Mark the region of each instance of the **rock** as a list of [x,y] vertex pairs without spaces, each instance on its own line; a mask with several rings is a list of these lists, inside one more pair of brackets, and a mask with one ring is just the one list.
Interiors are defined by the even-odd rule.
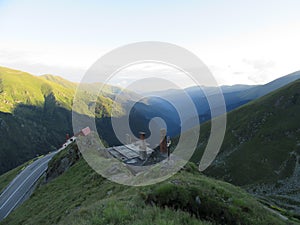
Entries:
[[199,196],[196,196],[195,200],[198,206],[202,205],[201,204],[201,200]]
[[67,170],[80,159],[81,155],[79,151],[77,146],[75,145],[74,147],[70,148],[67,155],[62,158],[58,159],[57,160],[52,162],[51,166],[49,166],[46,172],[46,177],[45,182],[47,183],[54,179],[65,172]]
[[178,185],[182,183],[181,181],[176,179],[177,180],[173,180],[170,182],[176,185]]

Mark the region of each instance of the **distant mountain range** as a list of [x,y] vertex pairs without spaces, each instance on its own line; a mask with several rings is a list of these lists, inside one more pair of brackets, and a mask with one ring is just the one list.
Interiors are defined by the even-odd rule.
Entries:
[[[180,134],[183,123],[187,123],[190,128],[198,124],[190,122],[195,115],[192,115],[185,97],[192,99],[193,103],[197,110],[200,123],[206,122],[211,119],[211,111],[207,100],[205,94],[212,96],[217,92],[218,87],[191,87],[184,90],[169,90],[151,93],[147,93],[148,97],[136,104],[132,110],[131,117],[139,121],[145,121],[140,123],[140,127],[147,133],[150,133],[148,126],[150,120],[155,117],[161,117],[166,123],[168,130],[168,135],[173,136]],[[300,72],[296,72],[275,80],[264,85],[257,85],[253,86],[249,85],[244,85],[222,86],[220,88],[223,94],[226,105],[226,110],[230,111],[271,92],[288,84],[300,78]],[[178,118],[180,118],[175,106],[179,106],[186,109],[182,117],[182,121]]]

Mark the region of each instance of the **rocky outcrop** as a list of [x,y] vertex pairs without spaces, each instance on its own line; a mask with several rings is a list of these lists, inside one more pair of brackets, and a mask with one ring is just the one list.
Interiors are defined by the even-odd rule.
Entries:
[[76,144],[74,143],[72,144],[71,144],[65,149],[53,158],[50,162],[48,168],[46,172],[45,182],[47,183],[54,179],[65,172],[67,170],[73,165],[81,158],[81,154]]

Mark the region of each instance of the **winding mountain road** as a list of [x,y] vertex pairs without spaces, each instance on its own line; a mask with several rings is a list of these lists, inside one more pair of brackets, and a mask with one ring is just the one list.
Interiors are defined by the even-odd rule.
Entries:
[[57,152],[56,151],[36,160],[25,168],[22,172],[19,173],[0,195],[0,221],[7,217],[12,210],[19,204],[23,201],[28,192],[29,192],[36,182],[47,169],[48,163]]

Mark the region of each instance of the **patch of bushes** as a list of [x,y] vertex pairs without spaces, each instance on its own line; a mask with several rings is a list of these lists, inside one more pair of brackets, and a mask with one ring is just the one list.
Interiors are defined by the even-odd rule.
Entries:
[[[162,208],[170,208],[174,210],[181,210],[187,212],[192,216],[194,216],[199,219],[214,222],[218,224],[252,224],[273,224],[274,220],[270,215],[258,216],[259,213],[257,208],[253,209],[253,203],[251,199],[246,199],[241,195],[240,197],[230,196],[229,192],[222,188],[212,188],[209,190],[203,190],[199,187],[188,185],[174,184],[171,182],[163,183],[157,186],[149,192],[142,196],[146,204],[156,205]],[[279,220],[277,224],[282,224]]]

